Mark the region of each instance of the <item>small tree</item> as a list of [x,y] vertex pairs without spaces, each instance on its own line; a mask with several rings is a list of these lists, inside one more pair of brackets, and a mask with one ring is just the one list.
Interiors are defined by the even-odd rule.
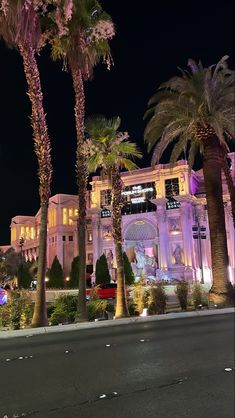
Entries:
[[165,291],[164,284],[163,282],[158,282],[157,281],[156,286],[152,286],[150,289],[150,295],[148,303],[149,303],[149,308],[152,313],[163,314],[165,313],[166,309],[167,300],[168,298]]
[[125,278],[125,282],[127,285],[131,285],[134,284],[135,280],[135,278],[130,262],[126,253],[125,251],[123,254],[124,270]]
[[201,285],[201,284],[196,282],[192,287],[192,301],[195,309],[200,309],[202,307],[203,303],[203,289]]
[[30,262],[26,262],[24,261],[19,268],[17,275],[18,281],[18,287],[21,288],[25,289],[29,289],[33,277],[30,268],[31,270],[32,263]]
[[69,276],[70,280],[69,279],[68,285],[71,289],[72,288],[78,289],[79,277],[79,256],[75,256],[73,260],[71,266],[71,271]]
[[96,284],[109,283],[111,279],[108,267],[106,256],[103,253],[102,256],[97,260],[96,265]]
[[189,288],[188,283],[183,280],[182,280],[178,282],[176,286],[175,292],[177,296],[182,310],[185,311],[187,310],[188,298]]
[[49,271],[49,280],[48,287],[51,288],[63,288],[64,284],[63,276],[63,272],[62,267],[57,257],[58,256],[55,256],[53,262]]

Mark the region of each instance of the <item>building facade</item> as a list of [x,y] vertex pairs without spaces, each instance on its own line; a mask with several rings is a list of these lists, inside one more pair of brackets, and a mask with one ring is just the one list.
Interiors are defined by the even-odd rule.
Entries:
[[[122,227],[123,247],[127,254],[136,277],[143,274],[147,277],[170,280],[183,278],[190,282],[197,280],[206,283],[211,283],[211,262],[209,228],[203,176],[202,170],[195,172],[190,169],[186,161],[182,160],[174,164],[157,165],[153,168],[146,168],[122,173],[123,189]],[[87,191],[87,226],[86,249],[87,264],[93,264],[95,269],[96,260],[104,253],[106,255],[111,274],[114,280],[116,271],[115,248],[112,236],[112,196],[109,182],[105,177],[93,176],[91,183],[91,191]],[[77,234],[77,196],[62,194],[58,194],[50,198],[48,218],[47,268],[51,265],[56,254],[63,268],[65,277],[69,275],[73,258],[78,255]],[[36,259],[38,255],[38,240],[40,220],[40,211],[34,216],[15,216],[11,222],[11,246],[22,253],[29,260]],[[225,180],[223,177],[223,191],[229,259],[229,271],[231,282],[235,280],[235,232],[233,226],[230,200]],[[230,153],[232,175],[235,179],[235,153]]]

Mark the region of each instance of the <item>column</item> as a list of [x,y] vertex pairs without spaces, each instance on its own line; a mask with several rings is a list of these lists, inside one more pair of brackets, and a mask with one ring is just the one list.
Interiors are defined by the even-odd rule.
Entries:
[[159,233],[159,268],[162,269],[167,269],[169,265],[169,241],[167,223],[166,209],[166,205],[167,199],[163,198],[159,198],[161,199],[152,199],[151,202],[154,203],[157,207],[157,221]]
[[235,281],[235,231],[233,223],[231,208],[231,204],[230,202],[226,202],[225,209],[225,218],[226,222],[227,238],[228,251],[229,259],[229,274],[230,280],[233,284]]
[[192,254],[193,250],[192,233],[192,215],[191,204],[187,202],[183,201],[181,201],[180,213],[181,217],[182,233],[183,242],[184,250],[184,257],[185,267],[192,267]]

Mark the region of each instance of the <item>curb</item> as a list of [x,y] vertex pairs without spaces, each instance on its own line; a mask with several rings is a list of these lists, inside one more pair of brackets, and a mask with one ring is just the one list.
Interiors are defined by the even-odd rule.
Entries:
[[113,326],[141,323],[158,321],[174,319],[179,319],[196,317],[227,314],[235,313],[235,308],[231,308],[215,309],[211,310],[187,312],[171,313],[159,315],[154,315],[143,317],[135,317],[112,320],[99,321],[95,322],[90,322],[78,323],[74,324],[50,326],[37,328],[30,328],[21,330],[9,331],[0,331],[0,339],[4,339],[18,337],[31,337],[35,335],[49,334],[56,333],[87,329],[101,328]]

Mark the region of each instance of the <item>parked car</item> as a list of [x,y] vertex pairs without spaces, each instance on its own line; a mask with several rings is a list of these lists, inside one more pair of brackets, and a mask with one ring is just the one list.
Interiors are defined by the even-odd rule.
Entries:
[[[101,299],[112,299],[116,298],[117,286],[117,284],[115,283],[107,283],[105,284],[101,284],[97,286],[94,288],[88,289],[86,290],[86,294],[87,300],[89,300],[90,294],[95,288],[97,291],[97,296]],[[126,289],[126,292],[128,298],[129,293],[128,289]]]
[[7,303],[7,292],[4,288],[0,287],[0,305],[5,305],[3,304]]

